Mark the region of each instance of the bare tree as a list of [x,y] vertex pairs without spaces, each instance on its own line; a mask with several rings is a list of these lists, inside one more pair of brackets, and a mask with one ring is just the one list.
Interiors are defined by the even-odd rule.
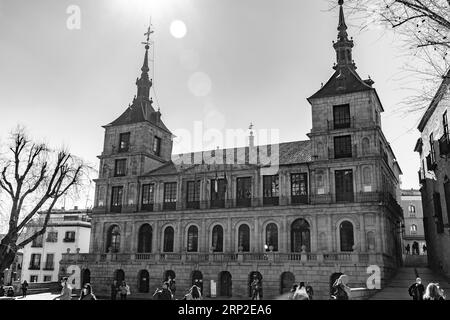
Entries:
[[[447,77],[450,66],[450,0],[347,0],[344,4],[347,8],[348,12],[361,18],[361,30],[380,26],[393,31],[401,38],[400,44],[409,61],[404,67],[404,89],[416,88],[410,98],[406,102],[409,111],[422,110],[427,107],[443,80]],[[333,0],[332,3],[336,4],[338,2]]]
[[[13,261],[18,250],[45,233],[52,209],[59,199],[70,192],[74,192],[84,185],[84,180],[88,178],[90,168],[82,161],[65,150],[53,151],[45,144],[32,142],[22,128],[17,128],[11,135],[11,141],[8,152],[0,162],[0,189],[7,203],[9,211],[9,223],[6,236],[0,241],[0,273],[10,266]],[[45,212],[43,221],[37,230],[31,233],[25,233],[26,237],[20,236],[38,212]]]

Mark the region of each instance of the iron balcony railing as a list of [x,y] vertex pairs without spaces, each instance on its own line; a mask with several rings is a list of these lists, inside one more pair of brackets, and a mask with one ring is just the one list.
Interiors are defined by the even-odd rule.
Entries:
[[52,261],[46,261],[44,264],[43,270],[54,270],[54,262]]
[[355,118],[353,117],[342,117],[344,118],[329,120],[327,120],[327,126],[328,130],[337,130],[342,129],[355,128]]

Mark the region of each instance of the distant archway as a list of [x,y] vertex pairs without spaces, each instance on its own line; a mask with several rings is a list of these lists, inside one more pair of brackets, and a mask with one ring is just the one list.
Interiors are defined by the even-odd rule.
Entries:
[[139,279],[138,285],[138,289],[140,293],[148,293],[149,291],[149,280],[150,282],[149,276],[149,272],[146,270],[141,270],[138,275],[138,281]]
[[192,272],[192,285],[197,285],[200,289],[202,294],[203,292],[203,277],[202,272],[198,271],[200,270],[196,270]]
[[290,291],[295,282],[295,275],[290,272],[283,272],[281,275],[280,294],[282,294],[286,293]]
[[227,297],[231,297],[232,295],[232,278],[231,274],[227,271],[222,271],[219,275],[219,296]]

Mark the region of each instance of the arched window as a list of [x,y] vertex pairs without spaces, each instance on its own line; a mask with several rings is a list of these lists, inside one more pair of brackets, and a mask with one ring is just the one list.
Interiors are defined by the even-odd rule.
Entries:
[[174,229],[170,226],[165,229],[164,234],[163,251],[166,252],[173,252],[174,248]]
[[410,228],[410,233],[412,234],[416,234],[417,232],[417,225],[413,224],[412,224]]
[[409,205],[408,209],[409,213],[415,213],[416,212],[415,207],[414,205]]
[[187,243],[187,252],[197,252],[198,250],[198,228],[195,226],[190,226],[188,230]]
[[367,237],[366,235],[367,240],[366,241],[368,250],[375,250],[375,244],[376,246],[375,239],[375,233],[373,231],[369,231],[368,233],[367,231]]
[[366,137],[362,139],[362,154],[364,155],[368,155],[370,151],[370,142],[369,138]]
[[223,230],[222,226],[218,225],[217,225],[213,228],[212,233],[212,248],[213,252],[223,252]]
[[119,252],[120,246],[120,229],[117,225],[113,225],[108,229],[107,238],[106,252],[109,252],[110,248],[112,253],[116,253]]
[[270,250],[274,251],[278,251],[278,229],[275,223],[271,223],[266,226],[266,241],[267,249]]
[[148,253],[152,252],[152,228],[149,224],[145,224],[140,227],[138,235],[138,253]]
[[354,234],[353,225],[350,221],[345,221],[340,224],[340,241],[341,251],[345,252],[349,252],[353,251],[354,241]]
[[240,226],[238,232],[238,247],[240,251],[245,252],[249,252],[250,250],[250,229],[248,225],[244,224]]
[[305,249],[308,253],[310,250],[310,227],[308,222],[304,219],[301,218],[294,221],[291,226],[291,252],[302,252],[302,247],[305,246]]

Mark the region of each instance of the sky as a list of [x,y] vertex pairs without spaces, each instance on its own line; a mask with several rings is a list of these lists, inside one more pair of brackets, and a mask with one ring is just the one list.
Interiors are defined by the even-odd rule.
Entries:
[[[152,71],[154,104],[160,108],[165,125],[176,135],[174,153],[211,149],[209,145],[189,144],[182,134],[190,133],[193,137],[196,126],[223,131],[231,129],[247,129],[252,122],[255,130],[276,130],[281,142],[307,140],[311,127],[311,108],[306,99],[318,90],[332,75],[335,56],[332,41],[337,37],[338,9],[330,10],[329,0],[161,0],[40,0],[36,1],[0,0],[0,143],[6,143],[9,132],[19,124],[25,126],[34,139],[44,141],[55,147],[66,146],[73,152],[98,168],[98,156],[103,149],[104,126],[117,118],[127,107],[136,93],[135,81],[140,74],[144,53],[142,42],[151,16],[154,33],[152,37],[154,51]],[[395,36],[375,26],[361,31],[348,13],[349,34],[355,41],[353,56],[361,77],[373,79],[385,110],[382,116],[382,128],[396,155],[403,172],[402,188],[418,188],[419,156],[412,151],[419,134],[416,128],[421,115],[399,112],[400,105],[409,96],[401,80],[403,67],[409,59]],[[230,147],[230,141],[224,141],[219,147]]]

